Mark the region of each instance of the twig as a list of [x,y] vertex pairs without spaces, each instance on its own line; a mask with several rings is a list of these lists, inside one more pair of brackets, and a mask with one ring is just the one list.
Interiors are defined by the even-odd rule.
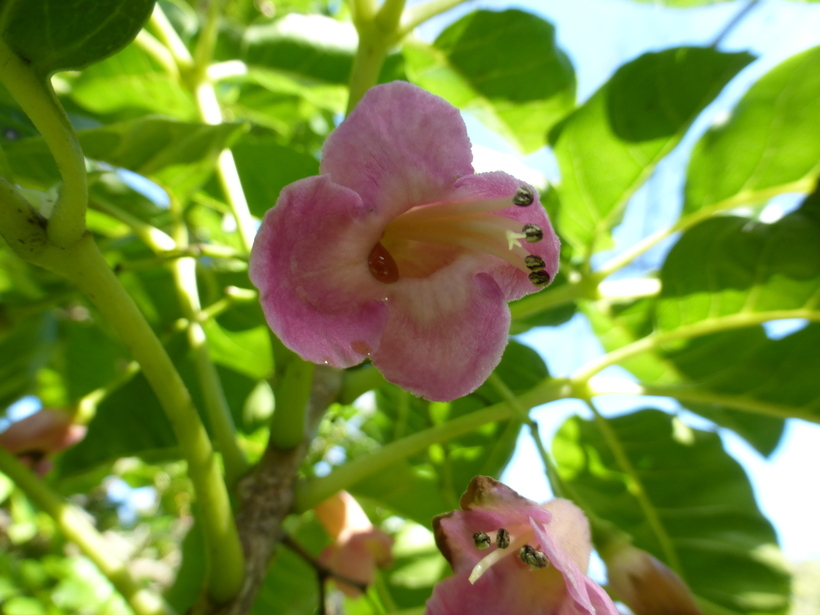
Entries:
[[322,584],[331,578],[343,583],[353,586],[363,594],[367,592],[367,584],[336,572],[331,568],[325,565],[310,553],[290,535],[283,532],[281,542],[316,570],[318,576]]
[[759,0],[751,0],[748,4],[743,7],[727,24],[717,36],[710,46],[716,49],[723,40],[759,3]]

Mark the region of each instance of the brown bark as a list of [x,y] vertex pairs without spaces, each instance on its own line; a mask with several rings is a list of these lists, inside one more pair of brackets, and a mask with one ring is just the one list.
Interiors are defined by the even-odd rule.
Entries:
[[342,374],[339,370],[323,366],[316,366],[308,410],[308,435],[298,447],[287,451],[279,450],[269,445],[258,465],[247,475],[240,480],[237,487],[238,505],[236,520],[246,560],[246,571],[245,582],[239,594],[228,603],[217,605],[204,598],[191,609],[191,615],[244,615],[249,612],[265,578],[272,556],[281,539],[282,522],[292,509],[294,498],[294,487],[299,467],[306,454],[314,428],[329,405],[337,399],[341,388]]

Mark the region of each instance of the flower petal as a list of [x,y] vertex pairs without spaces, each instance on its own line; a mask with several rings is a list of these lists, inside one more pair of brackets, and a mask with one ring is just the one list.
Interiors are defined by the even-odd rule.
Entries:
[[[561,503],[556,508],[553,519],[559,519],[559,515],[570,514],[569,521],[546,525],[533,519],[531,523],[543,551],[554,568],[563,575],[567,593],[567,604],[558,612],[562,615],[618,615],[618,612],[611,600],[595,583],[584,574],[586,563],[580,566],[576,560],[580,553],[574,552],[573,546],[577,547],[571,533],[573,527],[589,540],[588,524],[579,509],[578,512],[586,527],[579,527],[572,510],[578,507],[565,500],[556,500]],[[567,546],[563,541],[570,538]]]
[[446,198],[457,178],[473,173],[471,148],[464,123],[457,109],[442,99],[406,82],[393,82],[371,88],[349,116],[328,138],[323,150],[321,172],[330,174],[334,181],[357,192],[366,206],[374,208],[391,218],[416,205],[439,201]]
[[[496,214],[522,222],[522,229],[525,224],[534,224],[540,227],[544,233],[544,238],[539,242],[522,244],[530,253],[542,257],[546,266],[545,270],[553,280],[559,268],[560,242],[553,229],[546,211],[540,202],[537,191],[533,190],[535,200],[531,205],[523,207],[512,205]],[[507,197],[513,195],[523,182],[504,172],[488,172],[465,177],[456,182],[454,200],[475,200]],[[498,283],[504,292],[506,300],[512,301],[539,290],[528,278],[527,274],[508,263],[492,256],[483,260],[483,265],[479,270],[488,272]]]
[[405,278],[390,288],[389,318],[378,350],[374,353],[373,362],[388,380],[417,395],[433,401],[449,401],[470,393],[483,383],[499,362],[507,342],[510,320],[510,313],[500,287],[488,274],[472,275],[469,259],[459,259],[450,266],[439,271],[428,278]]
[[249,276],[260,292],[260,299],[268,324],[286,345],[307,360],[342,367],[356,365],[379,347],[379,340],[387,319],[384,287],[371,276],[367,262],[369,252],[378,240],[384,222],[362,203],[354,192],[332,182],[328,176],[316,176],[297,181],[284,189],[276,206],[266,214],[251,253]]

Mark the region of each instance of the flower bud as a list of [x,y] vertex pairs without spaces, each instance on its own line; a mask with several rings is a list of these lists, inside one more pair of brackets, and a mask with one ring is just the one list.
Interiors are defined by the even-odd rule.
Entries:
[[664,564],[650,554],[627,543],[623,542],[605,551],[603,555],[607,565],[609,589],[637,615],[703,615],[690,590],[679,576]]
[[[320,554],[320,561],[332,571],[366,585],[372,584],[376,567],[385,568],[391,564],[393,539],[383,531],[373,526],[365,512],[354,498],[348,492],[340,491],[318,505],[315,509],[316,516],[334,542]],[[358,588],[343,582],[336,582],[339,589],[349,597],[356,598],[360,593]]]
[[25,464],[41,475],[46,474],[51,468],[49,457],[78,443],[85,437],[87,429],[84,425],[74,424],[70,415],[59,410],[43,409],[23,419],[12,423],[7,430],[0,434],[0,447],[15,455]]

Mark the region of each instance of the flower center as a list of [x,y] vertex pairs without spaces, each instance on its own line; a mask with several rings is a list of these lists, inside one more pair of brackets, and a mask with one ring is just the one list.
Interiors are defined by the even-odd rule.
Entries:
[[463,250],[487,253],[506,261],[528,274],[531,281],[537,286],[545,286],[550,280],[543,259],[530,253],[520,242],[534,243],[543,239],[543,230],[536,225],[522,223],[494,213],[512,206],[528,207],[534,202],[534,192],[524,184],[510,197],[469,201],[442,202],[415,207],[392,220],[386,227],[381,238],[369,255],[368,264],[373,277],[384,283],[394,283],[401,277],[425,277],[453,260]]
[[529,543],[535,535],[531,526],[523,524],[513,527],[511,532],[503,528],[491,533],[477,532],[472,536],[477,549],[488,549],[493,542],[498,546],[475,565],[469,577],[469,581],[472,585],[491,567],[507,557],[517,554],[521,561],[529,565],[530,570],[544,568],[549,565],[549,560],[543,552],[534,548]]

